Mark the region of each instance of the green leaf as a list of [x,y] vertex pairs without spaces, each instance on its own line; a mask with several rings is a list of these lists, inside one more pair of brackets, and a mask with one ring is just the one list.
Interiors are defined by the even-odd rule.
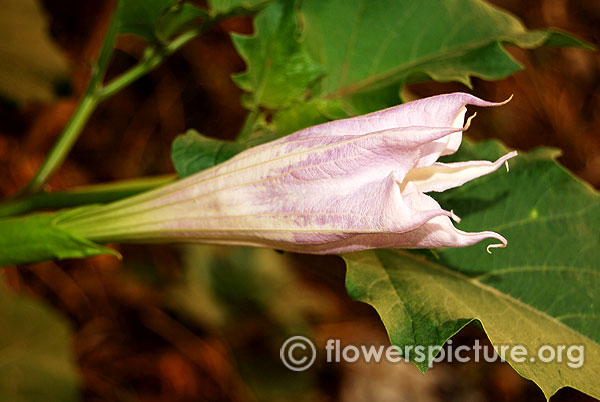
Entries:
[[[585,362],[581,368],[572,368],[566,365],[566,356],[562,362],[545,363],[538,361],[517,362],[507,354],[506,359],[520,374],[535,381],[548,398],[563,386],[570,386],[595,397],[600,397],[600,384],[595,380],[600,368],[600,321],[597,316],[600,303],[600,246],[600,195],[559,166],[549,151],[541,150],[512,160],[510,173],[497,172],[436,196],[444,208],[451,208],[463,219],[458,227],[467,231],[493,230],[500,233],[508,239],[507,249],[496,249],[491,256],[485,252],[485,245],[440,250],[436,261],[399,251],[383,250],[344,255],[348,265],[347,288],[352,298],[372,304],[379,313],[386,327],[392,343],[404,347],[408,345],[441,345],[468,323],[478,319],[494,345],[524,345],[532,357],[542,345],[585,345]],[[474,145],[466,142],[457,156],[461,159],[493,159],[506,151],[498,142],[490,142]],[[423,371],[430,365],[427,361],[416,365]]]
[[249,109],[255,109],[259,106],[274,109],[281,108],[294,100],[302,99],[307,88],[321,73],[321,69],[310,60],[296,39],[297,23],[292,1],[279,1],[270,4],[258,14],[254,23],[256,33],[252,36],[247,36],[232,34],[233,43],[247,65],[247,71],[233,76],[234,80],[240,88],[251,93],[245,103]]
[[273,134],[267,134],[250,138],[243,141],[237,141],[237,142],[221,140],[207,137],[193,130],[188,130],[186,134],[178,136],[172,143],[171,158],[174,164],[178,177],[185,177],[203,170],[225,161],[229,159],[238,153],[246,149],[268,141],[274,138]]
[[99,56],[94,69],[91,81],[88,88],[92,88],[100,83],[111,59],[117,37],[121,34],[132,34],[137,35],[150,42],[160,41],[164,41],[166,36],[177,31],[180,27],[174,24],[181,21],[175,16],[168,16],[170,8],[176,4],[178,0],[150,0],[146,1],[130,0],[118,0],[118,2],[105,36]]
[[40,4],[35,0],[0,0],[1,11],[0,16],[0,61],[0,96],[19,102],[34,101],[48,101],[54,97],[58,85],[62,82],[67,82],[68,70],[68,61],[59,47],[54,43],[49,35],[47,21]]
[[2,355],[0,362],[0,400],[5,401],[36,402],[41,400],[49,402],[67,402],[79,400],[79,378],[71,343],[71,332],[65,320],[43,304],[22,296],[9,293],[4,287],[0,285],[0,325],[3,329],[0,333],[0,348]]
[[548,30],[549,36],[545,43],[546,46],[563,47],[576,47],[583,48],[589,50],[596,50],[595,46],[590,43],[586,42],[574,37],[569,34],[558,29],[553,28]]
[[165,41],[180,33],[198,26],[201,20],[205,20],[208,16],[206,11],[190,3],[184,3],[172,7],[159,19],[156,30],[156,35],[160,40]]
[[[384,0],[375,2],[366,0],[304,0],[301,5],[300,11],[303,24],[303,35],[304,45],[312,58],[325,69],[326,73],[315,94],[329,98],[345,98],[351,95],[389,86],[397,89],[407,80],[432,78],[441,81],[458,81],[470,86],[470,77],[475,76],[490,80],[502,78],[517,71],[520,67],[503,48],[503,43],[513,43],[526,48],[538,47],[551,37],[556,44],[561,37],[568,46],[579,43],[556,31],[529,31],[513,16],[480,0],[408,0],[404,1]],[[356,110],[360,113],[370,110]]]
[[481,0],[383,0],[375,2],[364,0],[303,0],[296,11],[300,24],[292,14],[294,0],[282,1],[269,4],[255,19],[255,35],[249,37],[233,34],[234,43],[247,65],[247,71],[233,77],[239,87],[248,92],[242,101],[255,115],[240,134],[241,139],[257,127],[253,122],[269,122],[271,130],[290,127],[305,128],[314,120],[292,122],[289,117],[295,115],[301,116],[310,108],[303,103],[338,102],[336,106],[348,116],[379,110],[400,103],[400,92],[403,84],[428,80],[460,82],[470,87],[472,77],[494,80],[503,78],[519,70],[522,66],[503,48],[507,44],[515,44],[524,48],[531,48],[543,45],[589,47],[589,45],[557,30],[530,31],[514,16]]
[[172,6],[176,4],[178,0],[120,0],[116,12],[118,24],[118,33],[130,33],[135,34],[145,39],[152,41],[156,38],[156,28],[162,15]]
[[282,110],[274,116],[272,125],[275,131],[283,135],[290,134],[306,127],[315,125],[338,119],[350,117],[349,111],[344,110],[342,103],[336,100],[326,100],[316,99],[308,102],[298,102],[291,105],[291,107]]
[[220,14],[227,14],[233,12],[238,9],[248,10],[252,10],[256,9],[261,6],[270,1],[271,0],[208,0],[208,4],[211,11],[211,14],[215,15]]
[[4,266],[55,259],[78,258],[102,254],[110,254],[120,257],[119,253],[113,250],[76,236],[61,228],[56,224],[62,219],[80,211],[88,209],[92,206],[56,213],[50,213],[34,214],[23,217],[0,219],[0,267]]
[[182,178],[210,167],[226,160],[245,149],[244,144],[210,138],[198,133],[194,130],[188,130],[186,134],[178,136],[173,142],[172,146],[171,157],[175,167],[178,176]]

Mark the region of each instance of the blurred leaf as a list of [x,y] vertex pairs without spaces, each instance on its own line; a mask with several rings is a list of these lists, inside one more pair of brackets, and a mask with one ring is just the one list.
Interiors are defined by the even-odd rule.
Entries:
[[[522,375],[535,381],[548,398],[563,386],[570,386],[596,397],[600,397],[600,384],[595,380],[600,368],[600,324],[596,311],[600,303],[600,230],[600,195],[560,167],[546,149],[517,158],[511,165],[511,173],[495,173],[440,194],[436,198],[463,218],[459,227],[466,231],[492,230],[503,234],[509,242],[507,249],[496,249],[492,255],[485,253],[485,245],[440,250],[438,261],[432,261],[404,252],[385,250],[348,254],[344,256],[348,264],[347,289],[352,298],[372,304],[380,314],[392,342],[402,347],[409,345],[442,345],[469,322],[478,319],[494,345],[524,345],[532,356],[543,345],[585,345],[585,362],[581,368],[571,368],[564,362],[517,362],[506,356],[507,361]],[[464,143],[457,157],[461,159],[493,159],[507,151],[498,143],[492,141],[475,145]],[[426,362],[415,364],[424,372],[430,363]]]
[[169,302],[175,307],[208,327],[222,327],[235,324],[238,319],[250,320],[254,316],[268,317],[288,334],[300,329],[306,330],[304,316],[307,312],[317,312],[324,311],[322,296],[303,283],[294,273],[287,257],[272,250],[243,247],[226,247],[199,245],[188,245],[182,248],[185,267],[185,276],[181,283],[169,289]]
[[266,3],[271,0],[208,0],[208,4],[212,14],[214,15],[219,14],[226,14],[236,10],[237,9],[253,10]]
[[267,141],[275,137],[268,134],[236,142],[216,139],[205,136],[193,130],[188,130],[186,134],[178,136],[172,143],[171,157],[177,173],[179,177],[184,177],[208,168],[227,160],[243,150]]
[[558,29],[553,28],[548,30],[549,36],[545,43],[546,46],[561,47],[576,47],[583,48],[589,50],[594,50],[596,49],[594,45],[574,37],[568,33],[562,31]]
[[186,30],[191,29],[199,25],[199,22],[207,17],[206,11],[188,2],[171,7],[159,20],[156,34],[160,39],[165,41]]
[[161,16],[172,6],[176,4],[178,0],[119,0],[119,2],[116,13],[118,24],[118,33],[130,33],[138,35],[150,41],[154,40],[156,36],[156,28]]
[[237,85],[244,90],[251,93],[245,102],[248,108],[253,109],[262,106],[273,109],[280,108],[288,104],[293,100],[301,99],[307,88],[321,73],[320,67],[312,63],[296,40],[297,22],[291,1],[278,1],[270,4],[256,16],[254,24],[256,33],[252,36],[244,36],[237,34],[232,34],[233,43],[247,65],[247,71],[233,77]]
[[261,401],[315,401],[318,394],[320,381],[319,371],[311,370],[301,373],[291,371],[281,364],[279,350],[285,339],[292,335],[304,334],[311,336],[311,322],[325,314],[330,314],[335,305],[330,298],[295,274],[289,256],[267,249],[195,245],[187,245],[181,248],[185,271],[180,283],[169,288],[167,302],[176,314],[201,326],[202,330],[235,340],[229,344],[236,359],[236,368],[255,399]]
[[0,333],[0,400],[15,402],[37,402],[42,400],[46,402],[66,402],[79,400],[79,379],[71,344],[72,336],[66,321],[43,304],[25,297],[9,293],[5,286],[0,286],[0,324],[3,329]]
[[[479,0],[414,0],[406,1],[386,0],[374,2],[363,0],[304,0],[301,5],[300,11],[303,24],[303,42],[311,57],[325,69],[326,73],[317,90],[318,95],[330,98],[342,98],[379,88],[390,86],[399,87],[407,80],[431,78],[440,81],[457,81],[469,86],[471,75],[490,80],[502,78],[520,69],[520,65],[504,50],[502,43],[513,43],[525,48],[541,47],[551,36],[555,44],[562,37],[564,44],[573,45],[580,43],[557,31],[528,31],[517,18],[500,9]],[[383,104],[372,107],[381,108],[389,105]],[[356,110],[361,113],[371,110]]]
[[59,82],[67,82],[68,62],[65,56],[49,35],[46,18],[38,0],[0,0],[0,61],[0,96],[19,102],[32,101],[48,101],[54,97]]
[[223,326],[227,318],[225,309],[216,296],[213,287],[211,275],[211,269],[214,264],[215,254],[213,248],[208,246],[190,244],[180,247],[184,272],[183,279],[170,287],[167,292],[167,302],[174,310],[185,315],[206,327],[214,329]]
[[56,225],[58,221],[64,217],[94,207],[83,207],[78,209],[55,213],[48,213],[34,214],[22,217],[0,219],[0,267],[11,265],[56,259],[73,258],[79,258],[101,254],[111,254],[119,257],[118,252],[74,235]]

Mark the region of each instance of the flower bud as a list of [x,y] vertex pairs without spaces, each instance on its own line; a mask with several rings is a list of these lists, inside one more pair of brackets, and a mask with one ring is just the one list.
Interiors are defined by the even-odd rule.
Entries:
[[490,237],[501,242],[488,247],[504,247],[508,243],[501,235],[489,231],[469,233],[454,228],[451,219],[459,220],[452,212],[444,210],[427,192],[444,191],[496,170],[517,153],[513,151],[494,162],[474,161],[455,163],[439,163],[438,157],[456,152],[471,118],[464,124],[466,105],[493,106],[503,104],[487,102],[465,93],[454,93],[423,99],[369,114],[310,127],[282,138],[244,151],[223,163],[156,190],[76,215],[59,224],[85,238],[101,242],[118,241],[142,242],[155,241],[176,241],[259,246],[306,253],[324,254],[339,253],[382,247],[429,248],[468,246]]

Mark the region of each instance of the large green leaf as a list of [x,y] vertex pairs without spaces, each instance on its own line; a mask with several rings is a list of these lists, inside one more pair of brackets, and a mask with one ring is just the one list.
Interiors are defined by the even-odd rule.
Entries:
[[0,325],[3,329],[0,333],[0,400],[15,402],[36,402],[40,401],[57,402],[79,401],[79,380],[71,343],[71,332],[63,319],[44,305],[28,298],[10,293],[0,283]]
[[[282,0],[270,4],[255,19],[255,34],[251,37],[232,34],[233,42],[248,66],[245,72],[234,77],[235,83],[249,93],[244,96],[244,104],[254,111],[239,137],[244,138],[254,126],[256,111],[267,107],[266,118],[257,118],[256,122],[273,122],[271,130],[305,127],[322,119],[321,110],[337,108],[335,116],[340,118],[340,112],[347,116],[365,113],[400,103],[400,89],[404,83],[427,80],[456,81],[469,85],[473,76],[491,80],[503,78],[522,68],[503,48],[507,42],[526,48],[533,48],[544,44],[558,46],[589,46],[556,30],[528,31],[516,17],[481,0],[383,0],[375,2],[364,0]],[[317,119],[305,121],[290,121],[290,115],[308,115]],[[300,4],[294,17],[295,2]]]
[[[521,68],[503,48],[502,44],[508,42],[527,48],[540,46],[552,38],[552,43],[573,46],[581,43],[556,31],[529,31],[513,16],[480,0],[384,0],[375,2],[366,0],[303,0],[300,9],[303,26],[304,45],[313,59],[325,69],[326,74],[318,89],[319,95],[331,98],[348,98],[356,94],[390,86],[398,87],[407,80],[422,80],[430,77],[438,81],[457,81],[469,85],[471,75],[491,80],[503,78]],[[388,105],[372,105],[379,107]]]
[[[470,247],[440,250],[436,260],[403,252],[384,250],[344,255],[348,264],[347,287],[352,298],[372,304],[380,314],[392,342],[402,347],[409,345],[440,345],[472,320],[479,320],[494,345],[524,345],[533,356],[542,345],[585,345],[585,362],[581,368],[569,368],[563,355],[563,363],[544,363],[538,360],[519,362],[506,355],[507,361],[522,375],[535,381],[548,398],[563,386],[570,386],[596,397],[600,397],[600,385],[596,378],[600,368],[600,321],[597,316],[600,303],[600,195],[561,168],[547,150],[518,157],[511,165],[511,173],[497,172],[436,196],[443,206],[451,208],[463,219],[459,227],[468,231],[493,230],[505,236],[508,241],[507,249],[496,249],[492,255],[486,253],[484,244]],[[465,142],[458,156],[462,159],[493,159],[506,151],[496,141],[474,145]],[[415,364],[423,371],[428,367],[429,361]]]
[[321,69],[310,60],[297,41],[297,21],[290,1],[278,1],[267,6],[255,19],[255,32],[253,36],[232,35],[234,45],[247,64],[247,71],[234,76],[234,81],[243,89],[251,93],[245,103],[249,108],[254,109],[260,106],[275,109],[286,105],[293,100],[300,99],[311,82],[315,80],[321,73]]

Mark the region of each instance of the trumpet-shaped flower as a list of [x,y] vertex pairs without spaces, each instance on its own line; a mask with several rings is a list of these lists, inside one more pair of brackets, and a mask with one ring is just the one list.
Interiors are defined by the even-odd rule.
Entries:
[[454,228],[451,218],[458,220],[452,211],[445,211],[427,192],[440,192],[494,171],[517,153],[513,151],[494,162],[474,161],[455,163],[439,163],[438,157],[456,152],[470,121],[465,122],[466,105],[493,106],[502,104],[485,101],[465,93],[454,93],[427,98],[358,117],[334,121],[308,128],[274,141],[246,150],[225,162],[162,188],[81,214],[61,222],[63,226],[88,239],[100,241],[182,241],[259,246],[315,254],[338,253],[381,247],[430,248],[468,246],[488,238],[500,241],[488,247],[504,247],[508,243],[501,235],[489,231],[469,233]]

